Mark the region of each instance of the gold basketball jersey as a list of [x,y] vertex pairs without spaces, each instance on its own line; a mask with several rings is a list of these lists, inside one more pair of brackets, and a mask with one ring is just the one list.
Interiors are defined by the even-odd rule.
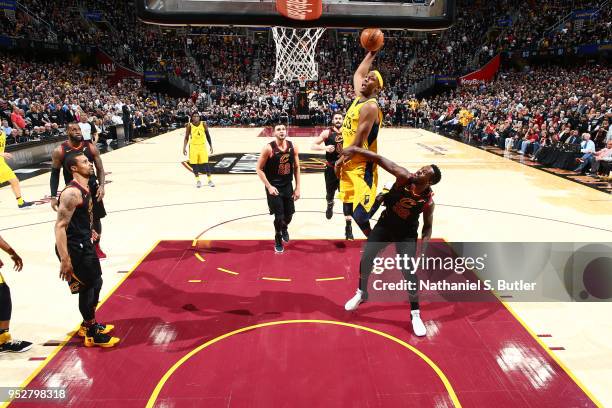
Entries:
[[[349,108],[345,116],[341,130],[343,141],[343,148],[351,146],[354,142],[359,124],[361,108],[367,103],[375,103],[378,110],[378,117],[379,123],[374,123],[370,132],[360,147],[377,153],[377,137],[383,118],[382,113],[375,98],[371,98],[361,102],[356,98]],[[356,164],[363,163],[367,160],[357,155],[351,159],[351,163]]]
[[189,126],[191,127],[190,136],[190,145],[194,146],[201,145],[206,145],[206,128],[204,122],[201,122],[196,126],[190,123]]
[[[7,137],[4,131],[2,130],[0,130],[0,154],[4,153],[5,152],[6,142]],[[0,162],[4,162],[4,157],[2,156],[0,156]]]

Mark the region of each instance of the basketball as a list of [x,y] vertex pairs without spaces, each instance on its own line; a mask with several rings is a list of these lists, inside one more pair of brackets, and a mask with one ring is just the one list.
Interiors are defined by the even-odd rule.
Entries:
[[384,43],[384,34],[380,29],[376,28],[368,28],[363,30],[360,36],[360,41],[362,47],[369,51],[377,51],[383,47]]

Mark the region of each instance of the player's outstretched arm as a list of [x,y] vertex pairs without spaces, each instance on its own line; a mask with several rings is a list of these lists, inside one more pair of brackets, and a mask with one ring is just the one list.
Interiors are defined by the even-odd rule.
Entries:
[[349,158],[355,154],[359,154],[365,157],[369,161],[374,162],[396,177],[396,183],[400,186],[405,185],[412,179],[412,174],[408,170],[388,159],[369,150],[353,146],[350,146],[343,150],[342,157]]
[[373,61],[376,55],[376,52],[369,51],[366,55],[357,69],[354,75],[353,80],[353,87],[356,97],[361,97],[361,91],[360,91],[362,83],[364,79],[370,70]]
[[311,146],[311,150],[316,151],[322,151],[326,150],[326,148],[324,144],[325,140],[329,137],[329,129],[326,129],[321,132],[319,136],[315,137]]

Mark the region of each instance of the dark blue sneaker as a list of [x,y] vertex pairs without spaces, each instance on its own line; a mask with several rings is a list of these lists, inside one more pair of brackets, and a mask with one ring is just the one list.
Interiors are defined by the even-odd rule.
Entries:
[[34,202],[30,202],[24,201],[23,204],[19,205],[18,203],[18,208],[22,209],[30,207],[34,205]]

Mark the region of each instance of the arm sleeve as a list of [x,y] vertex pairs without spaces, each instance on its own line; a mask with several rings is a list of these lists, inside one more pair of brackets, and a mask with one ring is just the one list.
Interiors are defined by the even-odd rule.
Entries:
[[59,184],[59,180],[60,170],[59,168],[52,168],[51,170],[50,185],[51,197],[56,197]]

